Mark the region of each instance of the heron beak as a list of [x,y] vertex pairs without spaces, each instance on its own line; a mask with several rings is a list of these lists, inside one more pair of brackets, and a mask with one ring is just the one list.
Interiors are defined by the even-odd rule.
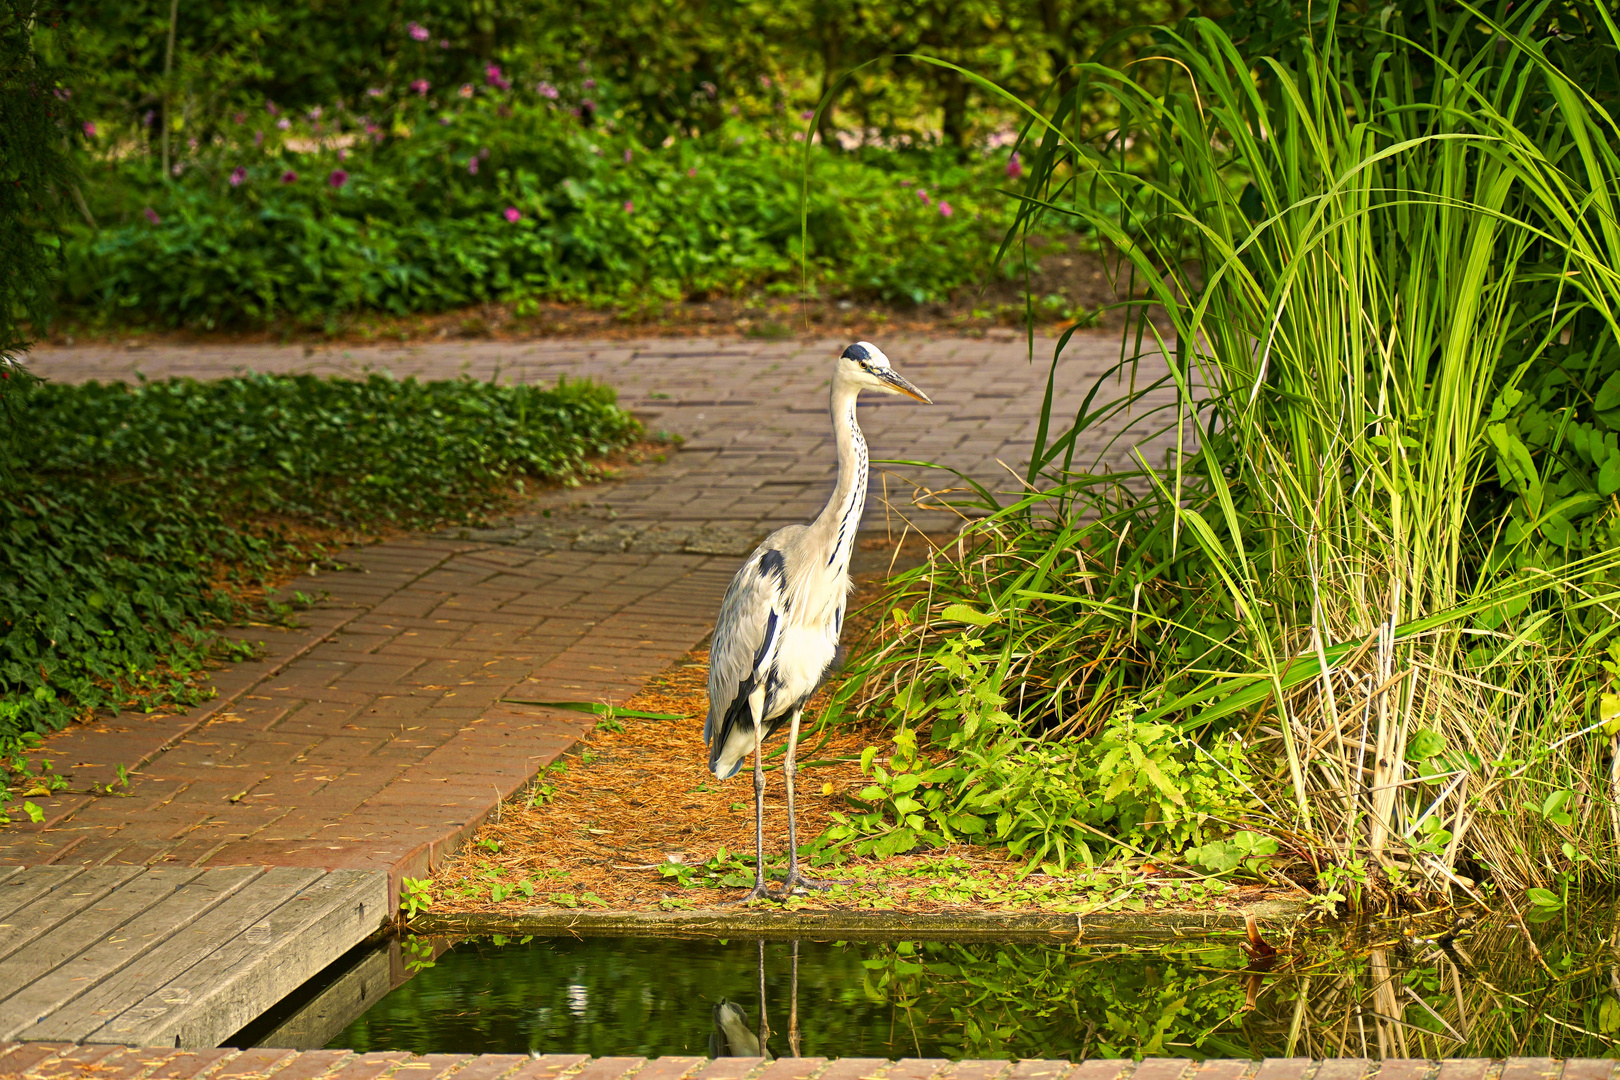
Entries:
[[932,400],[923,392],[912,384],[906,379],[891,368],[878,372],[879,378],[890,385],[898,392],[925,404],[933,404]]

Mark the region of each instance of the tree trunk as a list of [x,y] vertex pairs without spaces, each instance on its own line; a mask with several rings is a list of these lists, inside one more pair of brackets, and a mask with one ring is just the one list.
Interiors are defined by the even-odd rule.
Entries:
[[943,140],[945,144],[954,148],[959,152],[965,152],[968,146],[967,123],[968,81],[957,72],[946,70],[942,82],[944,95],[943,118]]

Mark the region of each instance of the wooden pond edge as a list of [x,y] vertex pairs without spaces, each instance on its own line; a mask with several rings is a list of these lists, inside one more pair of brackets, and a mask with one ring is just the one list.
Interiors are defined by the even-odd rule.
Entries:
[[1092,913],[964,911],[937,913],[849,909],[758,910],[718,908],[660,911],[535,908],[519,912],[420,913],[407,924],[411,932],[428,935],[725,936],[776,938],[801,937],[1012,940],[1017,939],[1159,940],[1243,929],[1249,915],[1272,932],[1300,927],[1311,913],[1304,902],[1268,900],[1237,908],[1209,911],[1096,912]]

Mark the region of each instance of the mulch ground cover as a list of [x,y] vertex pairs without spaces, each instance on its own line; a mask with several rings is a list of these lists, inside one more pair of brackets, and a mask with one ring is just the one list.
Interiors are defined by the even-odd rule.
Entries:
[[[754,821],[751,764],[730,781],[718,782],[708,771],[702,728],[706,708],[707,646],[695,650],[602,720],[584,744],[507,803],[432,877],[432,913],[513,915],[532,909],[674,910],[715,906],[741,898],[753,881]],[[798,909],[874,909],[922,913],[984,909],[1070,911],[1228,908],[1271,899],[1303,899],[1298,890],[1260,885],[1241,887],[1171,871],[1138,857],[1089,873],[1029,874],[1003,850],[979,845],[959,845],[881,860],[860,857],[806,872],[839,881],[828,891],[798,894],[786,903]],[[843,724],[821,732],[808,722],[823,710],[830,692],[825,688],[808,709],[801,744],[797,802],[800,846],[822,833],[851,796],[871,782],[860,770],[860,752],[869,745],[889,746],[888,736],[878,728]],[[766,862],[778,884],[785,875],[786,805],[779,759],[767,761]],[[870,574],[859,580],[851,608],[869,622],[879,613],[884,575]],[[673,720],[624,715],[630,711],[680,717]]]

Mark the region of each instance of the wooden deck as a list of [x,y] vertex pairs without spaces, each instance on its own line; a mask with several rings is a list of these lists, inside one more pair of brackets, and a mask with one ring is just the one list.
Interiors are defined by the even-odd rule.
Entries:
[[0,1040],[213,1048],[380,927],[389,915],[387,872],[239,866],[211,868],[50,866],[0,867]]

